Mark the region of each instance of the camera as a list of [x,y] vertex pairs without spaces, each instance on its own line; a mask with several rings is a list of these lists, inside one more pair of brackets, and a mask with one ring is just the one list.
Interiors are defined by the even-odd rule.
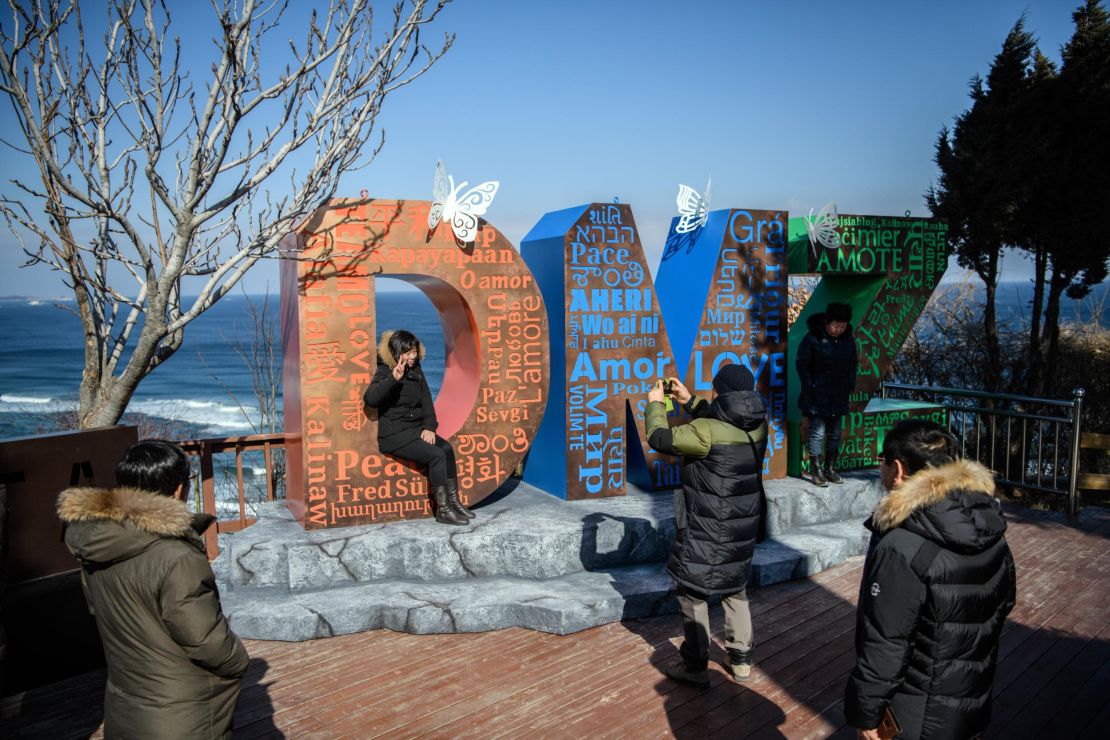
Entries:
[[672,389],[672,385],[673,381],[669,378],[664,378],[660,381],[662,382],[664,392],[671,395]]

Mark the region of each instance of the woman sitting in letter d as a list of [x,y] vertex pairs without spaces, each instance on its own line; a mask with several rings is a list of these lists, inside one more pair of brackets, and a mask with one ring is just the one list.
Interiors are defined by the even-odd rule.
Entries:
[[425,353],[424,347],[410,331],[384,331],[378,349],[378,365],[371,384],[364,393],[364,401],[367,406],[378,410],[378,440],[380,452],[427,467],[436,522],[465,526],[474,515],[460,502],[455,457],[451,444],[435,433],[438,423],[429,387],[420,365]]

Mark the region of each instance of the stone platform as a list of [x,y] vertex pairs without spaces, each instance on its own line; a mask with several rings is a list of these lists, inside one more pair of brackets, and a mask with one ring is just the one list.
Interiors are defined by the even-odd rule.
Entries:
[[[567,503],[515,479],[473,509],[478,516],[468,527],[454,527],[423,520],[305,532],[281,502],[264,505],[256,524],[240,532],[221,536],[221,554],[213,564],[225,610],[235,631],[244,638],[296,641],[383,628],[414,633],[472,632],[518,626],[564,634],[614,621],[674,612],[677,608],[665,563],[675,531],[672,493],[644,493],[631,486],[629,496]],[[767,482],[769,540],[756,547],[751,582],[759,586],[814,574],[864,551],[869,535],[861,525],[882,494],[877,472],[845,474],[845,484],[821,489],[795,478]]]

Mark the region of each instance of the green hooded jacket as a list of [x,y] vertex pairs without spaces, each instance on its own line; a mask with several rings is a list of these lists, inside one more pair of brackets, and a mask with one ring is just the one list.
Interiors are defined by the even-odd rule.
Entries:
[[681,494],[676,499],[676,534],[667,568],[678,584],[699,594],[733,594],[745,588],[764,509],[761,471],[767,440],[766,408],[760,394],[754,391],[733,391],[718,396],[711,402],[693,397],[684,408],[694,418],[688,423],[670,427],[663,403],[648,402],[645,412],[648,443],[654,450],[683,457]]
[[65,543],[82,564],[82,579],[88,606],[96,619],[108,666],[103,727],[107,738],[230,738],[232,717],[249,658],[243,644],[230,629],[221,608],[214,577],[192,515],[183,501],[149,492],[129,488],[107,489],[76,487],[60,493],[56,510],[66,526]]

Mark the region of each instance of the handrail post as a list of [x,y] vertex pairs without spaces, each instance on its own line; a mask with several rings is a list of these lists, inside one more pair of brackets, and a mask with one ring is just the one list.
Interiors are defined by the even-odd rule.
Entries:
[[880,382],[880,397],[885,400],[887,397],[887,393],[886,382],[885,380]]
[[[202,442],[200,446],[200,463],[203,511],[218,517],[216,505],[213,454],[211,443]],[[210,560],[218,556],[217,526],[214,522],[205,533],[206,546]]]
[[1082,407],[1085,389],[1077,386],[1073,391],[1074,404],[1072,410],[1071,471],[1070,469],[1068,496],[1067,511],[1068,515],[1074,517],[1079,513],[1078,489],[1078,478],[1081,431]]

